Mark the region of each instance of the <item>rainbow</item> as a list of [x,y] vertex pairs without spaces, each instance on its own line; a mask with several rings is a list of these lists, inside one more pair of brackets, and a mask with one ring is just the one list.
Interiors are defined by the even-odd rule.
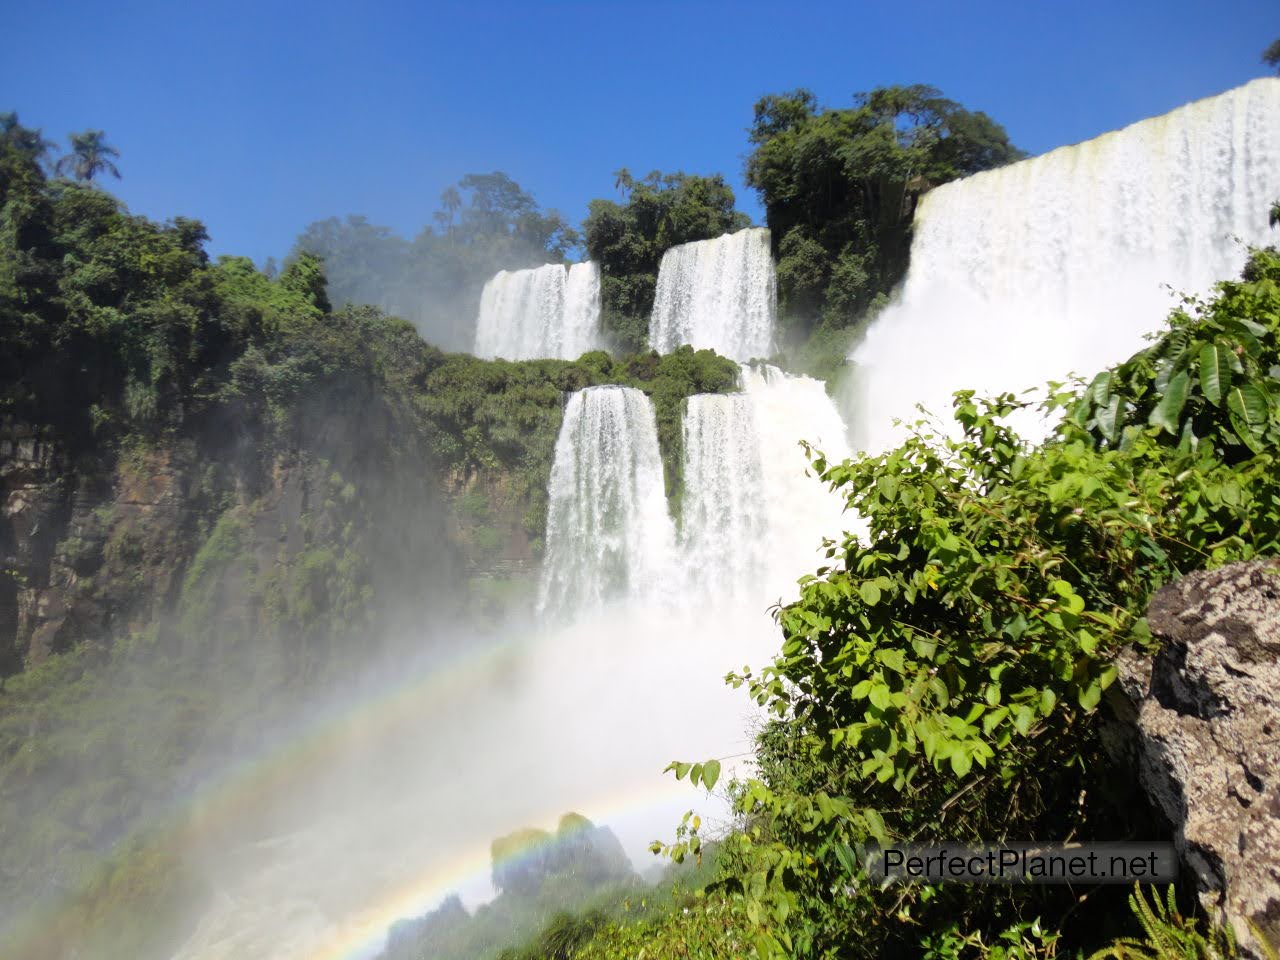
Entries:
[[[102,857],[123,849],[157,850],[180,849],[216,838],[241,817],[251,814],[306,776],[327,767],[336,756],[348,755],[416,717],[425,698],[444,703],[471,692],[473,683],[492,676],[501,669],[515,667],[530,647],[527,641],[493,640],[442,660],[426,661],[382,684],[366,687],[354,702],[339,703],[317,713],[252,756],[225,767],[173,801],[164,816],[115,843]],[[393,921],[423,914],[452,889],[486,875],[490,867],[487,841],[427,870],[354,915],[322,950],[309,955],[316,960],[369,957],[380,947]],[[584,798],[574,807],[598,823],[674,801],[674,782],[654,771],[652,786],[641,791]],[[30,956],[46,930],[57,929],[61,916],[75,904],[75,895],[37,910],[0,944],[16,947],[15,956]],[[554,823],[566,811],[558,808],[537,819]]]
[[[489,845],[485,844],[470,849],[449,862],[435,865],[402,887],[391,892],[353,918],[325,947],[308,955],[306,960],[363,960],[374,955],[381,948],[387,931],[396,920],[423,915],[448,893],[488,873],[491,866]],[[651,809],[673,799],[672,780],[654,776],[655,786],[639,793],[598,797],[579,806],[594,823],[607,824],[610,819]],[[556,810],[538,818],[540,822],[554,822],[566,811]]]

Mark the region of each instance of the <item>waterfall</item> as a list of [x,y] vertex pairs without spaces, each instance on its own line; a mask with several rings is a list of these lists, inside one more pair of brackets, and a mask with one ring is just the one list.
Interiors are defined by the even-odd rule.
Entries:
[[482,292],[474,352],[477,356],[490,359],[500,357],[511,360],[546,358],[575,359],[583,353],[600,347],[600,283],[598,267],[589,261],[569,266],[550,264],[525,270],[501,271],[487,282]]
[[822,538],[840,536],[844,501],[811,476],[800,440],[805,439],[835,462],[849,455],[845,426],[822,381],[787,374],[772,365],[742,366],[743,393],[690,396],[684,422],[683,500],[680,545],[684,576],[680,585],[689,603],[705,603],[707,597],[743,598],[755,601],[795,595],[795,579],[819,566]]
[[603,339],[601,333],[601,284],[599,267],[593,261],[588,261],[569,266],[566,276],[563,333],[559,352],[553,355],[565,359],[576,359],[586,352],[603,348]]
[[752,400],[745,393],[721,395],[696,395],[689,398],[683,425],[683,495],[681,503],[681,554],[687,574],[685,584],[695,595],[721,597],[750,594],[759,584],[768,556],[768,518],[765,498],[760,443]]
[[827,489],[812,473],[800,441],[805,440],[835,463],[850,456],[846,426],[822,381],[804,376],[793,376],[769,365],[744,366],[742,373],[744,391],[751,401],[760,440],[763,490],[769,527],[769,564],[765,586],[770,599],[795,596],[795,579],[814,570],[824,561],[821,549],[822,538],[838,539],[850,521],[843,515],[844,499]]
[[673,556],[674,528],[667,506],[653,407],[646,395],[633,388],[602,385],[578,391],[569,399],[556,445],[550,481],[546,546],[538,604],[539,612],[561,615],[595,607],[606,601],[621,598],[655,598],[662,595]]
[[1176,302],[1167,288],[1198,294],[1237,274],[1246,255],[1240,241],[1257,244],[1276,237],[1268,226],[1269,205],[1280,196],[1280,79],[1267,78],[1082,143],[942,186],[923,196],[917,212],[909,272],[898,300],[871,323],[866,339],[851,353],[855,441],[865,449],[882,449],[894,439],[893,418],[912,418],[914,403],[923,402],[933,413],[949,413],[950,392],[969,386],[983,392],[1032,387],[1073,372],[1086,376],[1133,353]]
[[663,354],[683,344],[713,349],[722,355],[742,361],[768,356],[773,352],[776,311],[776,281],[770,249],[770,234],[766,228],[749,228],[713,239],[682,244],[665,251],[660,266],[650,324],[650,345]]

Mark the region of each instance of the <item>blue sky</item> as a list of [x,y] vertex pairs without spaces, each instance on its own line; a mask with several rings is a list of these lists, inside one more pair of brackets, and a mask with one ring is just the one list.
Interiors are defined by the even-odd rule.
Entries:
[[61,139],[67,131],[101,127],[122,153],[123,180],[109,185],[136,211],[158,218],[188,215],[208,224],[212,252],[281,257],[307,222],[357,212],[412,236],[428,220],[442,189],[468,172],[504,169],[546,205],[578,222],[592,196],[614,196],[612,170],[725,172],[751,216],[761,213],[740,177],[752,104],[762,94],[808,85],[825,105],[845,105],[853,92],[882,84],[924,82],[1004,123],[1016,143],[1033,154],[1089,137],[1263,75],[1259,52],[1280,33],[1280,11],[1273,0],[1048,3],[1043,2],[707,3],[335,3],[36,2],[0,0],[6,38],[0,64],[0,110],[17,109],[23,121]]

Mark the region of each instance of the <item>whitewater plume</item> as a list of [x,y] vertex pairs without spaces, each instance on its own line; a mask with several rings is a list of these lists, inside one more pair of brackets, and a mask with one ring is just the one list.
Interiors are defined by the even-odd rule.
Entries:
[[741,393],[722,395],[696,395],[689,398],[683,425],[684,458],[680,540],[683,561],[688,573],[685,583],[695,595],[724,597],[749,594],[758,586],[768,558],[768,520],[762,472],[761,449],[751,397]]
[[566,614],[598,606],[611,599],[661,596],[673,557],[674,527],[667,507],[653,405],[640,390],[618,386],[598,386],[575,392],[569,399],[556,445],[550,481],[546,547],[538,605],[541,613]]
[[743,393],[691,396],[684,419],[680,549],[685,576],[679,581],[682,598],[689,604],[705,603],[708,596],[756,600],[795,596],[795,579],[818,566],[822,539],[840,535],[843,501],[814,478],[800,441],[805,439],[835,462],[849,455],[845,426],[822,381],[787,374],[773,365],[742,366]]
[[843,516],[844,500],[829,490],[814,476],[800,441],[804,440],[834,463],[850,456],[845,423],[822,381],[804,376],[790,375],[769,364],[743,366],[742,377],[745,394],[750,399],[760,440],[762,485],[768,520],[769,560],[764,588],[770,599],[795,597],[797,577],[814,571],[822,560],[821,545],[824,537],[837,539],[848,524]]
[[1196,295],[1237,274],[1246,255],[1241,242],[1259,244],[1276,237],[1268,224],[1268,208],[1280,195],[1280,79],[1267,78],[1082,143],[936,188],[922,198],[917,213],[910,268],[898,301],[878,317],[850,356],[854,440],[862,449],[882,449],[896,437],[892,419],[914,417],[914,404],[921,401],[934,413],[948,413],[951,392],[968,386],[984,392],[1030,387],[1072,372],[1087,375],[1134,352],[1175,303],[1167,286]]
[[769,356],[773,352],[776,311],[776,279],[770,249],[770,234],[766,228],[750,228],[708,240],[687,243],[667,250],[661,261],[650,325],[650,345],[663,354],[683,344],[713,349],[722,355],[742,361]]
[[475,351],[477,356],[490,359],[500,357],[511,360],[546,358],[575,359],[585,352],[600,348],[600,277],[597,265],[590,261],[569,266],[553,264],[518,271],[501,271],[488,281],[483,289],[476,332]]

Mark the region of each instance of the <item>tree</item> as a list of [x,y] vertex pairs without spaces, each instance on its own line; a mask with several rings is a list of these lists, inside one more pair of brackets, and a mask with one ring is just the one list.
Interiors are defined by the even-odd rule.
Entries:
[[1276,38],[1264,51],[1261,58],[1263,62],[1280,74],[1280,38]]
[[605,199],[592,199],[583,230],[588,255],[601,266],[603,324],[620,340],[619,346],[628,351],[645,349],[658,269],[663,252],[677,244],[712,238],[750,225],[746,215],[735,211],[735,195],[721,175],[701,176],[654,171],[639,179],[624,168],[615,172],[615,183],[625,199],[620,203]]
[[764,97],[756,103],[749,139],[755,148],[746,161],[746,179],[763,200],[779,263],[779,290],[785,321],[802,335],[818,326],[847,327],[870,306],[876,296],[887,294],[905,273],[915,199],[933,185],[1020,159],[1024,154],[1010,143],[1004,129],[984,113],[968,111],[929,86],[886,87],[855,95],[853,108],[821,110],[813,93],[804,89]]
[[0,149],[13,149],[30,159],[38,162],[43,161],[54,145],[52,141],[46,140],[39,129],[27,128],[21,125],[17,112],[0,113]]
[[432,214],[430,223],[411,241],[358,215],[311,223],[295,243],[285,266],[306,251],[323,259],[330,298],[335,305],[372,304],[411,321],[430,342],[452,350],[470,350],[474,341],[474,327],[482,287],[497,272],[562,261],[581,244],[579,236],[557,211],[540,209],[534,197],[504,172],[468,174],[440,194],[441,208]]
[[121,175],[113,160],[119,158],[120,154],[118,150],[105,142],[105,132],[99,130],[87,130],[79,134],[71,134],[68,138],[71,148],[71,152],[58,160],[55,169],[61,175],[69,175],[80,181],[90,181],[99,174],[108,173],[120,180]]

